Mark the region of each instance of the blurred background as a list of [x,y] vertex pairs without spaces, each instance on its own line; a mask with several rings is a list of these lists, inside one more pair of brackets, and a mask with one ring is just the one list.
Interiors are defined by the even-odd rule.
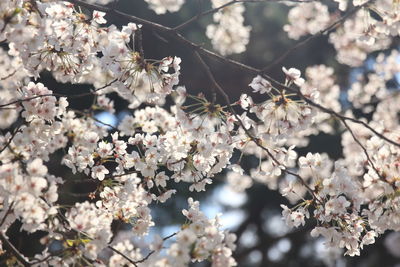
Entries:
[[[202,210],[211,218],[222,211],[222,221],[225,227],[236,234],[238,238],[236,251],[234,256],[240,266],[326,266],[330,259],[336,257],[333,252],[324,250],[323,239],[312,239],[309,232],[314,225],[315,221],[309,220],[305,226],[294,230],[288,230],[281,218],[281,204],[290,205],[287,200],[275,191],[271,191],[264,185],[256,183],[243,193],[235,193],[226,186],[224,173],[214,179],[206,192],[198,193],[189,193],[188,184],[175,185],[178,193],[165,203],[153,207],[152,215],[156,224],[149,238],[155,233],[166,236],[176,231],[184,220],[181,210],[187,207],[187,198],[191,196],[200,201]],[[272,1],[263,3],[246,3],[245,24],[252,27],[250,42],[245,53],[229,57],[252,66],[260,68],[266,66],[295,44],[282,29],[287,22],[287,14],[289,7],[281,3]],[[356,74],[368,73],[368,64],[355,70],[336,62],[334,48],[328,42],[328,36],[321,36],[293,52],[283,61],[269,71],[269,75],[280,81],[284,80],[282,66],[299,68],[303,73],[307,66],[325,64],[335,69],[337,82],[341,87],[343,99]],[[212,85],[191,52],[166,36],[161,36],[143,26],[143,45],[146,58],[160,59],[167,56],[177,56],[182,58],[180,84],[185,85],[188,92],[192,94],[204,93],[210,99]],[[176,26],[200,12],[211,8],[209,1],[187,0],[179,12],[160,15],[154,13],[143,0],[120,0],[116,8],[126,13],[171,27]],[[60,190],[60,204],[73,204],[76,200],[81,201],[89,200],[88,193],[93,191],[97,185],[90,181],[82,182],[86,177],[72,174],[69,168],[59,166],[64,151],[60,151],[53,156],[48,164],[49,172],[57,176],[65,177],[66,182]],[[394,266],[400,263],[400,258],[396,257],[396,249],[392,252],[385,247],[384,236],[377,240],[376,244],[365,247],[360,257],[340,257],[331,266]],[[242,92],[252,95],[248,85],[253,77],[236,68],[207,59],[215,77],[232,99],[238,99]],[[341,142],[340,135],[320,134],[312,137],[308,146],[297,150],[300,157],[308,152],[327,152],[332,159],[342,158]],[[39,241],[42,235],[38,233],[30,235],[20,231],[17,223],[10,228],[8,234],[16,247],[27,256],[32,256],[43,249]],[[205,34],[206,26],[212,22],[212,15],[208,15],[182,30],[182,34],[190,40],[212,50],[211,45]],[[127,113],[127,103],[116,95],[110,95],[115,104],[116,114],[100,112],[96,114],[97,119],[115,126]],[[75,94],[87,91],[92,87],[84,85],[58,84],[49,74],[44,74],[41,79],[44,84],[58,93],[67,94]],[[93,98],[89,96],[69,102],[72,108],[83,110],[89,108]],[[256,167],[257,161],[250,157],[246,157],[241,161],[245,170]],[[120,27],[128,22],[115,17],[105,16],[109,23]],[[117,237],[129,234],[129,225],[113,225],[121,230]],[[369,114],[356,111],[359,116],[368,118]],[[208,266],[207,262],[192,266]],[[218,95],[217,102],[222,103],[222,99]],[[398,245],[400,239],[397,235]]]

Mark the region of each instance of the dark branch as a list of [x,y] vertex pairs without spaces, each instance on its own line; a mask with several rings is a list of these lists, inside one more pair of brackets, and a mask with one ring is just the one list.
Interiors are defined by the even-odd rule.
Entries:
[[0,153],[1,153],[9,146],[16,135],[20,130],[20,129],[22,125],[21,125],[16,129],[15,129],[14,133],[12,135],[8,140],[3,147],[3,148],[0,149]]
[[241,3],[257,3],[278,2],[283,2],[283,1],[287,2],[302,3],[313,2],[317,0],[232,0],[218,7],[207,10],[194,16],[188,20],[184,22],[173,28],[173,30],[177,31],[182,29],[184,28],[203,17],[217,12],[224,8],[225,8],[234,4]]
[[[151,255],[155,253],[155,250],[153,250],[149,252],[145,257],[140,260],[136,261],[135,263],[141,263],[147,260]],[[175,232],[168,236],[163,238],[163,241],[165,241],[171,238],[177,234],[177,232]]]
[[136,267],[138,266],[137,263],[123,253],[116,249],[110,245],[107,247],[116,253],[120,255],[127,260]]
[[79,98],[85,96],[95,95],[97,91],[104,89],[112,84],[118,80],[114,80],[110,82],[103,86],[90,91],[90,92],[73,95],[68,95],[55,93],[49,94],[38,95],[22,99],[19,99],[5,104],[1,104],[0,107],[0,109],[2,109],[6,107],[14,104],[18,104],[25,101],[29,101],[38,98],[50,96],[61,97],[65,97],[70,99]]
[[22,265],[27,267],[30,266],[31,266],[31,264],[14,246],[8,239],[5,235],[4,233],[0,232],[0,240],[3,244],[3,245],[7,250],[13,254]]

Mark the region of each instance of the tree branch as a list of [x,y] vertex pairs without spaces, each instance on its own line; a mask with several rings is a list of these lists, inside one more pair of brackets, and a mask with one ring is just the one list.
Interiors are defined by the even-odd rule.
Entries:
[[16,135],[20,130],[20,129],[22,125],[21,125],[17,127],[10,138],[8,140],[4,146],[0,149],[0,154],[9,146]]
[[213,8],[203,12],[196,15],[184,22],[173,28],[172,29],[176,31],[178,31],[184,28],[203,17],[207,15],[215,13],[221,10],[222,9],[237,3],[257,3],[278,2],[287,2],[302,3],[313,2],[317,0],[232,0],[222,5],[215,8]]
[[11,105],[20,103],[25,101],[29,101],[38,98],[50,96],[59,97],[65,97],[70,99],[79,98],[85,96],[96,95],[96,92],[100,90],[104,89],[112,84],[117,81],[115,78],[114,80],[101,87],[95,89],[90,91],[90,92],[73,95],[60,94],[56,93],[39,95],[34,96],[22,99],[19,99],[5,104],[1,104],[0,107],[0,109],[2,109],[6,107]]
[[186,27],[192,23],[209,14],[211,14],[217,12],[222,9],[229,6],[243,1],[232,0],[232,1],[226,3],[218,7],[205,11],[194,16],[188,20],[173,28],[174,31],[178,31]]
[[5,235],[4,233],[0,232],[0,242],[1,240],[5,248],[9,250],[17,259],[22,265],[27,267],[31,266],[31,264],[14,246],[8,239]]
[[134,261],[129,257],[123,253],[116,249],[110,245],[108,245],[109,250],[110,249],[114,252],[120,255],[127,260],[136,267],[138,266],[136,262]]
[[[136,265],[138,263],[141,263],[147,260],[151,255],[155,253],[155,250],[150,251],[144,258],[140,259],[142,260],[135,261]],[[177,234],[177,232],[175,232],[168,236],[163,238],[163,241],[165,241],[169,239],[170,238],[171,238]]]
[[381,174],[374,164],[369,155],[366,149],[362,144],[358,138],[357,138],[352,130],[345,120],[341,119],[342,122],[350,133],[353,139],[361,148],[366,156],[368,161],[376,173],[382,181],[385,181],[384,177]]
[[9,74],[4,77],[1,77],[0,80],[1,81],[5,80],[11,77],[15,74],[16,74],[17,70],[16,69],[11,73]]

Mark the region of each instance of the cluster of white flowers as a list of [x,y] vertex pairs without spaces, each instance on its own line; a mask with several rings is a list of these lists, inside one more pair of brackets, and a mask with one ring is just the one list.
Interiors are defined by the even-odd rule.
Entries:
[[[175,241],[169,244],[168,248],[165,256],[161,251],[167,242],[157,235],[154,238],[152,242],[146,245],[152,252],[146,261],[144,266],[165,266],[169,267],[176,266],[182,267],[187,266],[191,262],[200,262],[210,258],[214,267],[236,266],[236,262],[232,256],[232,252],[235,248],[236,236],[221,229],[222,227],[218,214],[214,219],[208,219],[200,209],[200,203],[190,198],[188,200],[189,208],[181,211],[186,218],[186,222],[179,231],[170,236],[175,236]],[[114,247],[132,259],[138,261],[144,258],[142,250],[127,240],[124,241],[118,243]],[[130,263],[118,253],[114,253],[110,259],[110,263],[114,266],[123,266]]]
[[[119,95],[130,102],[130,108],[135,108],[144,102],[162,104],[165,99],[165,96],[171,93],[173,87],[179,83],[180,65],[180,58],[167,57],[159,61],[147,60],[138,52],[131,51],[127,44],[130,42],[130,36],[135,34],[135,31],[141,27],[129,22],[128,26],[124,26],[121,32],[115,31],[116,37],[112,34],[108,33],[109,42],[102,50],[103,57],[100,59],[101,65],[103,70],[108,70],[109,75],[109,80],[117,80],[112,86]],[[171,73],[171,68],[174,71]]]
[[[302,87],[302,92],[306,95],[310,93],[308,92],[315,93],[319,96],[314,100],[323,106],[331,109],[337,112],[341,112],[341,106],[339,101],[340,95],[340,88],[335,82],[334,73],[334,69],[330,67],[323,65],[317,65],[315,66],[311,66],[307,68],[305,73],[306,81]],[[322,112],[318,112],[313,119],[314,127],[310,127],[307,131],[311,132],[307,135],[316,134],[318,130],[329,133],[333,133],[334,129],[328,121],[330,119],[330,115]],[[317,87],[317,93],[315,90]]]
[[231,166],[232,170],[232,171],[227,174],[227,182],[231,190],[237,192],[242,192],[249,188],[253,185],[253,182],[250,176],[244,174],[244,170],[239,166]]
[[[342,26],[343,30],[341,31],[336,31],[330,34],[330,41],[334,46],[337,51],[337,58],[340,63],[346,64],[352,66],[360,66],[367,57],[367,54],[371,52],[387,48],[390,43],[390,39],[387,35],[376,32],[375,35],[378,37],[375,39],[368,35],[369,31],[366,30],[365,13],[361,11],[358,11],[354,18],[346,21]],[[375,21],[371,16],[368,20]],[[372,26],[370,26],[371,29],[376,29]],[[367,39],[367,37],[371,37],[371,39]]]
[[365,77],[360,75],[355,83],[353,83],[348,93],[348,99],[354,107],[361,109],[366,112],[370,112],[373,107],[372,107],[371,103],[384,99],[389,97],[391,88],[388,88],[387,83],[389,81],[396,78],[396,74],[400,69],[398,62],[399,55],[397,51],[393,50],[390,55],[386,56],[383,54],[379,54],[376,62],[373,67],[374,71],[370,73]]
[[199,210],[199,202],[189,198],[188,201],[190,209],[182,211],[183,215],[190,221],[187,226],[177,234],[177,242],[171,245],[167,252],[169,256],[167,266],[187,266],[187,265],[192,257],[192,261],[203,261],[208,258],[212,258],[213,267],[236,266],[236,262],[232,256],[232,251],[236,247],[234,243],[236,239],[236,235],[220,230],[221,225],[218,216],[211,220],[210,220]]
[[[351,110],[345,112],[347,124],[341,128],[333,123],[331,114],[342,112],[339,86],[335,84],[334,68],[322,65],[308,67],[303,78],[299,69],[282,67],[284,83],[273,81],[260,73],[248,84],[262,101],[257,104],[249,94],[242,94],[236,102],[223,106],[200,95],[191,95],[179,82],[181,58],[169,56],[159,60],[146,59],[143,50],[133,45],[140,41],[141,25],[129,23],[120,29],[113,25],[106,26],[105,13],[94,10],[89,15],[67,1],[5,0],[0,2],[0,41],[9,47],[0,51],[0,128],[6,131],[0,137],[0,235],[5,235],[9,227],[17,220],[21,222],[21,231],[46,233],[46,245],[61,240],[63,249],[61,255],[53,255],[47,249],[35,257],[44,266],[63,266],[89,261],[96,262],[96,266],[122,266],[133,262],[153,266],[186,266],[191,262],[210,260],[213,266],[234,266],[235,235],[223,230],[219,217],[208,219],[199,209],[200,203],[189,198],[189,208],[182,211],[185,220],[177,233],[165,239],[158,237],[144,249],[126,239],[113,244],[112,222],[131,224],[131,235],[138,238],[149,235],[150,228],[155,226],[151,212],[152,205],[161,205],[177,193],[173,183],[186,182],[190,191],[204,192],[215,176],[228,169],[227,182],[234,191],[243,192],[258,182],[278,191],[296,206],[292,208],[283,205],[283,218],[290,227],[301,227],[311,216],[317,220],[312,236],[324,235],[328,246],[345,249],[349,256],[359,255],[363,246],[375,243],[375,238],[389,230],[400,231],[400,153],[399,96],[392,96],[387,84],[399,71],[398,52],[392,51],[390,55],[380,54],[368,75],[357,79],[348,92],[348,99],[354,107],[373,114],[371,121],[357,121]],[[400,17],[391,0],[377,0],[371,4],[381,19],[375,19],[359,11],[348,18],[338,30],[331,33],[330,39],[338,52],[338,61],[352,66],[361,65],[368,53],[389,47],[393,37],[398,35]],[[214,13],[214,24],[207,26],[207,34],[216,50],[223,55],[243,52],[249,40],[250,26],[244,26],[244,3],[233,2]],[[315,34],[332,22],[328,8],[319,2],[297,4],[289,13],[289,24],[284,27],[291,38],[297,39],[306,34]],[[66,206],[58,204],[58,188],[71,177],[54,177],[46,167],[55,152],[62,154],[61,164],[66,165],[79,180],[84,177],[96,187],[88,196],[88,201]],[[84,94],[94,98],[88,112],[71,109],[68,98],[31,79],[40,77],[43,71],[48,71],[57,81],[65,83],[89,83],[96,89]],[[342,132],[343,159],[332,161],[327,154],[311,153],[298,157],[294,147],[306,145],[311,135],[321,132],[336,134],[338,129]],[[93,114],[97,109],[115,113],[112,93],[127,101],[131,112],[110,130],[99,125]],[[177,11],[185,1],[181,0],[145,0],[157,14]],[[258,165],[249,170],[241,169],[240,160],[249,155],[258,159]],[[212,0],[213,9],[230,2],[226,0]],[[115,253],[105,258],[101,254],[108,246]],[[238,162],[231,162],[235,152],[241,152]],[[338,0],[340,9],[344,10],[348,2]],[[354,0],[353,5],[358,7],[367,1]],[[168,107],[162,107],[168,98],[173,100]],[[107,0],[87,2],[107,4]],[[236,114],[235,108],[243,110],[243,114]]]
[[90,259],[96,259],[101,250],[106,247],[112,236],[111,225],[113,217],[109,214],[98,208],[92,203],[86,202],[81,203],[76,203],[74,207],[69,210],[65,216],[71,228],[77,232],[77,239],[67,240],[67,245],[71,247],[83,244],[83,254]]
[[30,232],[35,232],[39,230],[47,231],[47,224],[46,220],[51,219],[57,212],[57,208],[55,204],[58,198],[57,189],[57,185],[63,180],[47,173],[47,168],[39,157],[28,162],[26,168],[26,173],[23,173],[17,163],[3,161],[4,163],[0,168],[0,189],[1,195],[0,199],[2,207],[1,216],[6,219],[1,229],[5,231],[15,220],[19,219],[22,223],[21,229]]
[[179,10],[183,4],[184,4],[185,0],[144,0],[150,5],[148,6],[158,14],[163,14],[167,12],[175,12]]
[[[329,176],[320,175],[326,173],[324,166],[330,160],[324,159],[318,154],[313,155],[309,153],[306,157],[300,157],[299,162],[300,169],[312,172],[313,181],[311,182],[314,186],[314,198],[308,201],[304,201],[299,205],[292,209],[290,209],[283,205],[283,215],[288,225],[292,227],[298,227],[305,224],[305,219],[310,217],[309,206],[316,206],[313,216],[318,220],[318,225],[312,232],[313,236],[323,235],[326,239],[328,246],[346,248],[348,254],[353,256],[359,253],[360,247],[373,243],[376,233],[372,231],[368,232],[364,226],[365,222],[362,218],[360,207],[362,203],[362,199],[359,193],[361,189],[361,184],[349,177],[345,168],[338,163],[336,164],[334,172]],[[301,198],[302,192],[293,187],[285,189],[289,192],[298,194]]]
[[[253,81],[248,85],[253,88],[254,92],[265,93],[270,97],[267,100],[259,104],[254,103],[251,97],[243,94],[240,102],[241,107],[250,112],[255,114],[262,124],[257,124],[257,129],[258,133],[263,140],[274,139],[284,139],[296,132],[300,131],[305,129],[312,123],[315,111],[307,104],[301,100],[296,100],[292,98],[293,94],[285,93],[285,89],[281,92],[275,88],[266,80],[260,76],[256,76]],[[294,68],[287,69],[283,68],[286,78],[285,85],[290,87],[293,83],[297,86],[303,86],[304,80],[301,76],[300,71]],[[315,87],[305,91],[308,97],[315,100],[319,97]]]
[[[118,127],[122,136],[129,136],[128,142],[119,138],[118,131],[111,135],[112,142],[107,141],[109,133],[88,116],[77,115],[73,110],[69,110],[66,98],[54,96],[53,92],[40,83],[29,82],[18,91],[13,89],[27,74],[38,77],[43,69],[51,71],[55,78],[62,82],[91,82],[104,93],[95,96],[97,108],[113,111],[113,102],[103,94],[115,91],[130,103],[129,108],[135,108],[144,102],[160,105],[178,83],[180,58],[168,57],[160,61],[146,60],[138,51],[132,51],[128,44],[140,26],[130,23],[119,31],[114,25],[103,29],[98,25],[105,23],[104,13],[95,11],[90,18],[67,3],[39,3],[37,12],[12,5],[7,9],[17,10],[14,20],[3,25],[13,58],[3,53],[3,60],[12,67],[3,72],[10,76],[1,81],[3,94],[1,105],[17,99],[24,100],[11,105],[11,112],[0,110],[5,119],[3,127],[9,127],[18,117],[18,111],[22,110],[21,116],[26,120],[13,137],[11,132],[1,138],[1,144],[8,147],[0,155],[3,164],[1,168],[2,214],[7,220],[1,225],[5,229],[18,218],[23,224],[22,229],[32,232],[39,230],[47,231],[49,239],[64,240],[66,251],[81,248],[82,254],[70,253],[68,257],[53,257],[46,264],[72,263],[82,257],[89,259],[97,259],[100,252],[107,246],[112,236],[111,225],[113,219],[132,224],[132,232],[138,236],[147,234],[150,227],[154,225],[148,205],[153,201],[164,202],[176,192],[167,188],[167,181],[172,178],[175,182],[184,181],[191,183],[190,189],[200,191],[211,181],[212,176],[220,172],[228,164],[234,148],[234,143],[227,126],[221,126],[218,118],[223,110],[219,108],[211,112],[210,103],[202,105],[212,116],[198,117],[195,113],[187,115],[180,108],[186,93],[183,87],[179,87],[175,93],[177,106],[172,108],[172,113],[158,106],[152,108],[138,109],[133,116],[127,116]],[[78,203],[63,216],[61,209],[54,204],[57,200],[57,186],[62,180],[49,175],[41,159],[48,160],[51,154],[62,147],[68,151],[61,162],[72,169],[73,173],[82,172],[101,182],[99,198],[95,205],[88,202]],[[232,265],[231,251],[224,245],[227,241],[232,249],[232,239],[226,233],[216,235],[211,245],[207,244],[207,252],[218,266]],[[110,161],[117,164],[113,171],[107,165]],[[175,173],[168,177],[160,167]],[[159,194],[150,193],[151,188],[157,188]],[[210,222],[210,226],[221,227],[217,222]],[[197,256],[197,260],[207,260],[208,256],[203,257]],[[69,233],[73,238],[67,238],[61,233]],[[37,258],[44,258],[49,255],[45,252]],[[118,257],[114,255],[109,262],[116,261]],[[142,256],[139,252],[133,258],[138,259]],[[28,161],[26,171],[21,167]],[[179,255],[174,255],[174,259],[179,262]],[[96,76],[107,77],[98,80]],[[200,238],[205,234],[198,233]]]
[[[400,20],[399,12],[397,7],[398,3],[396,1],[388,0],[366,1],[368,0],[355,0],[351,3],[356,7],[367,4],[367,8],[371,8],[376,16],[372,16],[369,11],[363,9],[356,12],[356,15],[347,20],[341,25],[339,30],[332,32],[329,37],[337,52],[337,58],[340,63],[346,64],[352,66],[360,66],[366,58],[368,53],[385,49],[390,45],[392,38],[399,35],[398,25]],[[331,23],[333,23],[340,18],[334,13],[329,13],[327,6],[317,2],[313,3],[300,3],[294,6],[290,11],[288,16],[289,20],[289,24],[285,25],[284,30],[288,32],[289,37],[295,39],[307,34],[316,34],[321,30],[325,29]],[[348,0],[335,0],[339,5],[339,9],[343,11],[348,7]]]
[[98,201],[96,204],[100,209],[109,211],[115,219],[118,219],[128,223],[132,223],[133,231],[136,235],[143,235],[147,233],[149,228],[154,225],[150,214],[150,210],[147,206],[151,203],[152,198],[149,198],[148,192],[139,184],[141,180],[133,175],[120,177],[124,179],[123,185],[110,187],[105,187],[100,194],[101,201]]
[[[377,236],[388,230],[398,231],[400,226],[398,221],[399,207],[399,199],[397,195],[400,185],[398,178],[399,172],[398,155],[399,151],[395,146],[386,144],[379,138],[375,136],[367,140],[365,147],[371,155],[371,163],[366,165],[367,171],[363,176],[363,181],[359,182],[359,173],[350,172],[340,163],[336,161],[334,171],[330,172],[332,164],[328,157],[322,155],[309,153],[306,157],[299,157],[300,174],[305,178],[313,178],[307,182],[313,187],[314,195],[312,200],[304,201],[293,209],[284,206],[283,215],[288,225],[293,227],[297,227],[305,224],[305,219],[310,217],[309,208],[313,205],[316,209],[313,215],[318,221],[318,225],[311,233],[315,236],[321,235],[325,237],[327,246],[345,248],[348,255],[359,255],[363,246],[374,243]],[[299,197],[295,201],[300,200],[305,191],[290,185],[283,190]],[[354,168],[354,158],[350,158],[346,164]]]
[[[22,67],[22,63],[20,57],[12,57],[8,55],[6,51],[2,48],[0,48],[0,74],[1,72],[0,81],[0,105],[3,104],[10,103],[14,99],[20,96],[15,88],[18,88],[19,83],[25,80],[27,75],[26,70]],[[16,121],[18,116],[18,110],[11,108],[7,109],[0,109],[0,129],[5,129],[12,125],[12,123]]]
[[[225,7],[215,13],[213,17],[216,24],[211,24],[207,26],[206,35],[211,41],[214,49],[223,55],[235,54],[244,52],[249,41],[251,26],[244,26],[244,19],[243,15],[245,8],[242,3],[237,3],[237,4]],[[213,8],[217,8],[229,2],[229,0],[212,0],[212,4]]]
[[293,39],[299,39],[301,36],[309,34],[315,34],[321,30],[327,27],[330,21],[330,15],[327,6],[318,2],[311,2],[309,3],[302,3],[296,6],[290,10],[288,16],[289,24],[285,25],[283,29],[287,32],[289,37]]

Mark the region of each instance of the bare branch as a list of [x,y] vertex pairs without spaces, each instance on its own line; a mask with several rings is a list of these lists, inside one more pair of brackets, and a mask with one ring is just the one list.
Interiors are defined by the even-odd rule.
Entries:
[[[140,259],[142,260],[135,261],[135,263],[141,263],[147,260],[151,255],[155,253],[155,250],[150,251],[144,258]],[[168,236],[163,238],[163,241],[165,241],[171,238],[177,234],[177,232],[174,232],[174,233]]]
[[218,7],[205,11],[194,16],[190,19],[179,25],[173,28],[173,30],[178,31],[184,28],[192,23],[209,14],[215,13],[224,8],[237,3],[241,2],[243,1],[239,1],[233,0],[231,1],[226,3]]
[[[136,267],[139,266],[136,264],[145,262],[150,256],[156,252],[155,250],[151,250],[147,255],[140,260],[134,261],[127,256],[121,252],[117,250],[111,246],[109,244],[108,248],[109,248],[116,253],[120,255],[126,259]],[[171,238],[177,234],[177,232],[175,232],[170,235],[163,238],[163,241],[165,241]]]
[[143,42],[142,37],[142,30],[139,28],[138,27],[136,38],[137,38],[138,50],[140,56],[143,61],[145,57],[144,56]]
[[8,239],[5,235],[4,233],[0,232],[0,242],[1,240],[5,248],[9,250],[17,259],[22,265],[27,267],[32,265],[14,246]]
[[5,104],[1,104],[0,107],[1,110],[4,107],[10,106],[11,105],[20,103],[25,101],[29,101],[34,99],[48,96],[56,96],[53,94],[44,94],[42,95],[38,95],[31,97],[30,97],[23,99],[16,100]]
[[138,266],[136,262],[134,261],[129,257],[123,253],[116,249],[110,245],[108,245],[108,248],[112,250],[114,252],[120,255],[127,260],[136,267]]
[[11,73],[9,74],[4,77],[1,77],[0,80],[1,81],[5,80],[11,77],[15,74],[16,74],[17,70],[16,69]]
[[118,128],[117,128],[112,125],[102,121],[98,119],[90,114],[86,112],[81,111],[76,109],[68,109],[80,115],[86,117],[84,118],[89,118],[98,123],[108,127],[113,130],[118,130]]
[[0,107],[0,109],[2,109],[6,107],[14,104],[18,104],[25,101],[29,101],[34,99],[39,98],[51,96],[58,97],[65,97],[70,99],[79,98],[85,96],[96,95],[96,92],[100,90],[104,89],[112,84],[117,81],[116,79],[112,81],[103,86],[90,91],[90,92],[73,95],[60,94],[56,93],[39,95],[34,96],[22,99],[19,99],[5,104],[1,104]]
[[173,28],[173,30],[177,31],[181,30],[196,21],[207,15],[215,13],[221,10],[222,9],[237,3],[257,3],[278,2],[289,2],[302,3],[313,2],[317,0],[232,0],[218,7],[207,10],[194,16],[188,20],[184,22]]

